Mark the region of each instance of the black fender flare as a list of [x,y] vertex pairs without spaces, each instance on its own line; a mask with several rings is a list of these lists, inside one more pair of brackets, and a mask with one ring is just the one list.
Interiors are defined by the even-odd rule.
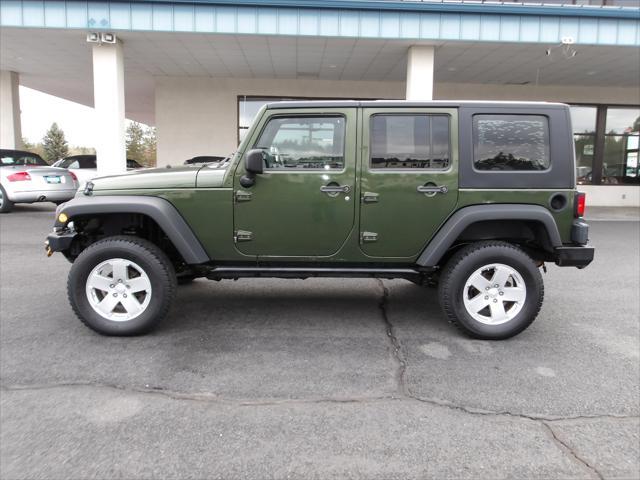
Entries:
[[168,201],[160,197],[141,195],[132,196],[128,195],[106,195],[104,196],[95,196],[77,197],[59,206],[56,212],[56,226],[61,228],[63,224],[58,221],[59,214],[64,212],[71,221],[75,217],[96,214],[132,213],[145,215],[153,219],[165,233],[182,256],[185,262],[189,264],[198,264],[208,262],[210,258],[188,224],[173,205]]
[[554,248],[562,246],[562,241],[555,221],[548,209],[538,205],[516,204],[488,204],[484,205],[475,205],[462,208],[453,214],[442,226],[423,251],[416,262],[421,267],[435,267],[460,235],[468,226],[474,223],[490,220],[522,220],[538,222],[543,225],[548,235],[550,243]]

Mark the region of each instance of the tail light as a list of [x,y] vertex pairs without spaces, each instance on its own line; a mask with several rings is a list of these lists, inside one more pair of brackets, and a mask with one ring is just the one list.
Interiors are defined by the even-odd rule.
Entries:
[[74,181],[78,181],[78,179],[76,175],[71,171],[68,172]]
[[575,197],[574,204],[575,202],[575,216],[576,218],[581,217],[583,217],[585,213],[586,203],[586,194],[582,192],[578,192]]
[[7,176],[7,178],[10,182],[25,181],[31,181],[31,177],[29,173],[25,171],[21,171],[23,172],[17,172],[13,174]]

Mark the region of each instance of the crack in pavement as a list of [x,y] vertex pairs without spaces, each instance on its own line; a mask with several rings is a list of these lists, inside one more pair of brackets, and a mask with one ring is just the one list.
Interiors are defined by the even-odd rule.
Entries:
[[560,439],[549,423],[541,420],[540,423],[545,426],[557,447],[570,457],[573,457],[576,462],[581,465],[600,480],[604,480],[603,474],[594,466],[585,459],[579,455],[577,453],[568,443]]
[[91,382],[64,382],[44,384],[0,384],[0,391],[24,391],[71,388],[77,387],[113,389],[130,393],[157,395],[180,401],[208,402],[241,407],[261,407],[328,403],[341,404],[362,404],[391,401],[402,402],[416,402],[457,411],[468,415],[502,417],[539,424],[549,436],[554,445],[566,456],[599,479],[604,479],[603,475],[590,463],[574,451],[565,441],[561,440],[551,426],[551,422],[598,419],[638,419],[640,415],[606,414],[567,415],[563,416],[532,414],[515,412],[490,410],[458,404],[444,399],[423,397],[413,394],[405,384],[405,376],[408,364],[407,357],[397,336],[395,327],[389,317],[387,310],[389,303],[389,291],[381,279],[376,279],[382,292],[378,303],[385,327],[385,332],[390,346],[392,359],[395,366],[393,376],[395,380],[397,393],[391,395],[352,397],[273,398],[261,399],[247,399],[228,397],[209,392],[182,392],[149,385],[143,387],[129,386],[111,383]]
[[167,389],[163,387],[156,387],[147,385],[143,387],[129,386],[111,383],[95,382],[61,382],[48,384],[26,384],[0,385],[0,390],[14,392],[59,389],[79,387],[98,388],[103,388],[138,394],[146,394],[162,396],[175,400],[211,403],[217,403],[232,406],[269,406],[322,403],[373,403],[383,401],[400,400],[392,396],[348,397],[284,398],[262,399],[248,399],[224,397],[210,392],[183,392]]
[[394,358],[398,366],[395,374],[399,394],[406,399],[410,399],[421,402],[457,410],[472,415],[499,416],[506,416],[531,421],[542,426],[549,433],[554,444],[562,453],[584,468],[599,479],[604,480],[603,475],[591,464],[579,455],[565,442],[558,437],[549,422],[563,420],[573,420],[589,418],[601,418],[605,417],[618,418],[636,418],[634,417],[619,417],[614,415],[598,416],[585,416],[550,418],[540,416],[514,413],[506,411],[492,411],[459,405],[443,400],[429,399],[412,394],[405,383],[404,377],[407,367],[406,354],[403,353],[400,342],[395,333],[395,328],[388,315],[387,308],[389,301],[389,291],[381,279],[376,279],[382,289],[382,293],[379,305],[386,328],[387,336],[390,340]]
[[387,309],[389,294],[388,288],[386,287],[381,279],[377,278],[376,279],[382,291],[382,294],[379,302],[379,306],[386,329],[386,334],[390,344],[392,356],[396,365],[396,369],[394,373],[398,395],[405,397],[410,396],[404,381],[404,376],[406,369],[406,362],[403,356],[400,343],[396,336],[394,327],[388,318]]
[[400,397],[391,395],[354,397],[326,397],[292,398],[248,399],[221,396],[210,392],[184,392],[167,389],[163,387],[146,386],[140,387],[100,382],[58,382],[60,383],[0,385],[0,390],[10,392],[62,389],[80,387],[112,389],[129,393],[157,395],[176,400],[217,403],[233,406],[270,406],[304,404],[339,403],[345,404],[352,403],[358,403],[363,404],[390,401],[403,402],[417,402],[454,410],[471,415],[503,417],[538,422],[551,422],[600,419],[638,419],[640,415],[604,414],[565,416],[549,416],[503,411],[494,411],[470,407],[443,400],[407,395]]

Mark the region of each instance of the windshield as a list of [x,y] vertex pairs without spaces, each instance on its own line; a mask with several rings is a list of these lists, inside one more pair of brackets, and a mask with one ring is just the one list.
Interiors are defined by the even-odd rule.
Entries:
[[126,161],[128,170],[129,169],[137,169],[144,168],[136,161],[131,159],[127,159]]
[[13,165],[20,166],[49,166],[39,155],[26,152],[2,152],[0,157],[0,161],[2,166],[9,166]]
[[73,156],[67,157],[57,162],[55,166],[63,168],[72,169],[96,169],[96,157],[93,155],[77,155]]

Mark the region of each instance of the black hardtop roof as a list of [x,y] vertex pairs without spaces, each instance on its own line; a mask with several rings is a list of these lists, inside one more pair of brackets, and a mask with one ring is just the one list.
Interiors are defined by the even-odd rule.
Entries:
[[294,101],[289,101],[273,102],[266,105],[267,109],[288,109],[322,107],[327,108],[331,107],[344,108],[348,107],[391,108],[450,107],[454,108],[465,107],[483,107],[487,108],[492,107],[510,107],[519,108],[523,107],[550,108],[568,108],[568,105],[562,103],[523,101],[492,101],[446,100],[424,101],[390,100],[298,100]]

